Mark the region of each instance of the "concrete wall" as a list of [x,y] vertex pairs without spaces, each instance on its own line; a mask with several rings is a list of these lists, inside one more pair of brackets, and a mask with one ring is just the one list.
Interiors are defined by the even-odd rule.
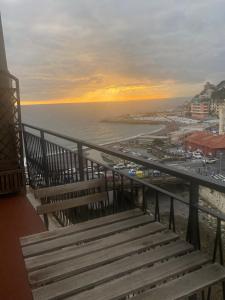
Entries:
[[200,187],[199,192],[200,197],[206,201],[210,204],[218,209],[224,213],[225,213],[225,193],[221,193],[214,190],[212,190],[208,188],[204,187]]

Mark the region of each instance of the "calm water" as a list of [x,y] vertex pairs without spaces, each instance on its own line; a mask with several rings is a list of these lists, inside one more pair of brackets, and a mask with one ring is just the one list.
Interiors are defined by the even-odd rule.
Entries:
[[146,125],[114,124],[100,122],[101,120],[124,114],[133,113],[141,113],[157,111],[172,108],[182,103],[185,99],[172,99],[168,100],[159,100],[127,102],[109,103],[62,104],[60,105],[49,105],[27,106],[22,107],[22,118],[23,122],[59,132],[73,137],[94,142],[100,144],[119,139],[130,137],[142,133],[148,133],[160,128],[158,125]]

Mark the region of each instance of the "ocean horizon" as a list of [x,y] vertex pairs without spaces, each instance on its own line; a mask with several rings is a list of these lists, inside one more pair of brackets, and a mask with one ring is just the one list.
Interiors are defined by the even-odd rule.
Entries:
[[[123,102],[112,102],[80,103],[58,104],[44,105],[22,106],[22,122],[46,129],[52,130],[60,133],[99,144],[109,143],[113,141],[131,137],[136,135],[153,132],[161,127],[160,125],[126,124],[106,123],[100,122],[105,119],[127,114],[133,114],[155,112],[174,108],[183,103],[188,98],[172,98],[174,99],[156,100],[151,100]],[[68,143],[63,146],[72,147]]]

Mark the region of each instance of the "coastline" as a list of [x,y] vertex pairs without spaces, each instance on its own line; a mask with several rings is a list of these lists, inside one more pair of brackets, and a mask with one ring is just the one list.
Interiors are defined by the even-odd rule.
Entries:
[[[166,130],[166,126],[164,125],[163,124],[160,128],[152,130],[147,133],[141,133],[137,135],[128,137],[127,138],[119,139],[119,140],[117,139],[113,141],[102,144],[99,145],[101,146],[107,146],[114,145],[114,144],[122,142],[131,140],[137,138],[141,136],[148,136],[154,134],[159,134],[163,131]],[[95,150],[87,150],[86,153],[87,155],[95,160],[100,162],[101,163],[106,163],[101,154],[101,153]]]
[[99,122],[104,123],[112,123],[121,124],[140,125],[138,124],[143,125],[164,125],[168,124],[168,122],[148,120],[142,120],[126,119],[110,119],[108,120],[102,120]]
[[119,139],[119,140],[117,139],[113,141],[102,144],[99,145],[102,146],[107,146],[112,145],[116,143],[127,141],[143,136],[148,136],[154,134],[158,134],[167,128],[166,127],[166,126],[161,124],[162,126],[160,128],[156,129],[153,130],[148,132],[149,133],[141,133],[137,135],[128,137],[127,138]]

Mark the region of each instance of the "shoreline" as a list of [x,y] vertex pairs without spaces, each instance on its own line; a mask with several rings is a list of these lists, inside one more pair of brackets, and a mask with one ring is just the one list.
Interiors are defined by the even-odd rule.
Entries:
[[130,119],[117,119],[113,120],[102,120],[99,122],[104,123],[109,123],[122,124],[139,125],[165,125],[169,123],[169,121],[167,122],[166,120],[165,122],[161,121],[138,120]]
[[[117,139],[117,140],[101,144],[99,145],[102,146],[107,146],[114,145],[114,144],[122,142],[131,140],[137,138],[141,136],[145,136],[146,135],[148,136],[154,134],[158,134],[167,128],[165,127],[167,126],[163,125],[160,128],[156,129],[155,129],[147,133],[141,133],[137,135],[121,139]],[[106,162],[103,158],[101,153],[99,151],[93,150],[89,150],[85,153],[96,161],[103,162],[101,163],[106,163]]]
[[148,136],[154,134],[158,134],[162,131],[166,129],[166,126],[164,125],[163,124],[160,128],[153,130],[147,133],[141,133],[137,135],[128,137],[126,138],[119,139],[109,142],[101,144],[99,145],[102,146],[108,146],[113,144],[122,142],[131,140],[139,137]]

